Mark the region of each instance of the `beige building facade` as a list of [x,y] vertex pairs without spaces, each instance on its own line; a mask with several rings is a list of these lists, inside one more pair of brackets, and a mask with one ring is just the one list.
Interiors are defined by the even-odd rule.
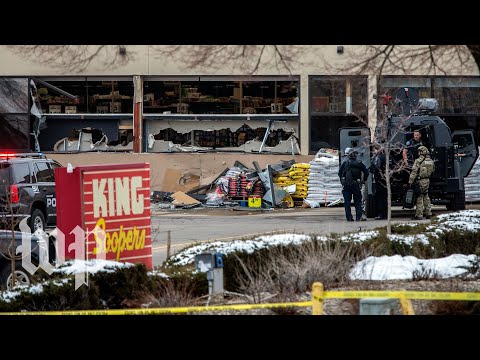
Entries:
[[[152,185],[165,183],[169,177],[175,178],[177,185],[199,184],[231,164],[234,158],[257,159],[266,164],[293,156],[298,161],[307,161],[321,148],[338,148],[338,129],[344,126],[369,126],[373,128],[382,114],[382,94],[391,94],[400,87],[416,87],[422,97],[436,97],[440,105],[438,113],[453,128],[474,128],[480,135],[480,79],[477,66],[471,57],[460,64],[454,56],[440,59],[439,66],[445,73],[433,73],[427,64],[412,67],[408,74],[395,69],[384,69],[381,77],[374,68],[358,72],[349,68],[369,54],[367,47],[357,45],[280,46],[278,50],[286,57],[280,59],[274,46],[255,46],[244,48],[250,54],[245,58],[232,47],[227,47],[210,57],[210,62],[199,63],[198,46],[184,46],[126,45],[122,47],[110,46],[71,47],[65,50],[54,46],[35,50],[20,46],[0,46],[0,123],[9,124],[8,130],[0,133],[2,148],[40,149],[63,163],[72,162],[85,163],[131,161],[130,152],[142,155],[134,158],[143,161],[147,158],[157,170]],[[89,63],[86,59],[98,49],[98,54]],[[19,141],[17,134],[28,134]],[[204,174],[206,166],[213,170]],[[38,136],[28,136],[36,131]]]

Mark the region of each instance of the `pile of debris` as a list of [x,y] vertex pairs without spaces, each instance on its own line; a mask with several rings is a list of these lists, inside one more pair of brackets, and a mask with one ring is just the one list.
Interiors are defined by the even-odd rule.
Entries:
[[[261,169],[256,161],[253,162],[254,169],[248,167],[238,161],[231,167],[226,169],[214,180],[210,184],[198,187],[187,192],[170,192],[154,191],[151,195],[152,210],[159,209],[193,208],[198,206],[209,207],[217,207],[224,206],[237,208],[241,207],[258,208],[264,208],[287,207],[292,201],[289,192],[273,182],[277,174],[291,169],[294,164],[294,160],[289,161],[281,161],[273,165],[267,165],[266,169]],[[289,190],[294,194],[295,188]]]
[[342,187],[338,177],[338,151],[330,149],[320,149],[312,161],[308,163],[297,163],[293,160],[281,161],[262,169],[256,161],[252,162],[253,168],[248,167],[237,160],[232,167],[227,168],[210,183],[193,189],[185,193],[180,191],[173,193],[156,191],[152,193],[152,208],[166,209],[202,207],[233,207],[239,210],[257,208],[263,209],[299,207],[307,207],[332,206],[340,203],[342,198]]

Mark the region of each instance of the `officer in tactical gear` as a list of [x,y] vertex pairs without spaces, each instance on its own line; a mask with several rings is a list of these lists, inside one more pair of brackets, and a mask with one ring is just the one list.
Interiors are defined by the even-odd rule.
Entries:
[[435,169],[434,161],[431,159],[429,151],[426,146],[420,146],[418,149],[418,157],[415,161],[409,178],[409,186],[411,186],[414,191],[417,198],[416,203],[416,215],[411,219],[422,220],[424,214],[427,219],[430,219],[432,215],[431,208],[431,204],[428,192],[430,181],[430,177],[433,173]]
[[420,146],[424,146],[424,144],[421,139],[421,134],[419,130],[415,130],[413,133],[413,138],[406,143],[404,148],[402,152],[403,162],[405,167],[410,168],[411,168],[414,162],[414,161],[418,156],[418,150]]
[[[347,160],[341,164],[338,175],[339,175],[343,188],[342,195],[343,193],[344,201],[345,213],[347,221],[354,221],[351,210],[351,201],[353,197],[355,208],[356,221],[366,220],[366,218],[362,218],[362,196],[361,191],[362,183],[366,182],[369,174],[368,170],[363,162],[357,160],[358,153],[353,148],[345,148],[345,156],[349,156]],[[362,177],[362,172],[363,174],[363,180]]]
[[388,208],[387,199],[387,188],[385,175],[386,165],[386,158],[384,150],[379,146],[377,146],[374,155],[372,159],[372,163],[370,168],[370,172],[373,173],[375,189],[375,202],[377,213],[375,220],[387,219],[387,212]]

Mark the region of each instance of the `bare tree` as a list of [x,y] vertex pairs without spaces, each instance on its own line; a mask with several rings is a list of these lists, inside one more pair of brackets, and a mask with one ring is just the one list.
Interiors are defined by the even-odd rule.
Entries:
[[[405,165],[403,161],[391,162],[391,158],[392,154],[400,155],[404,147],[404,146],[395,139],[398,139],[400,134],[404,134],[406,131],[406,125],[411,115],[407,116],[400,116],[400,122],[393,126],[391,125],[390,120],[392,116],[392,109],[390,109],[383,113],[381,118],[377,123],[377,127],[371,143],[372,147],[385,154],[385,169],[381,169],[385,172],[380,172],[381,177],[385,182],[387,194],[387,234],[391,234],[391,227],[392,193],[391,189],[392,179],[395,173],[405,171]],[[376,186],[384,186],[381,184],[376,184]]]
[[[207,70],[214,70],[228,65],[233,69],[253,75],[263,68],[274,68],[281,71],[286,71],[291,74],[292,66],[304,64],[304,55],[309,51],[309,47],[292,45],[153,45],[149,47],[154,57],[161,60],[168,59],[175,61],[181,67],[185,69]],[[81,72],[87,69],[92,62],[100,60],[100,66],[106,69],[124,65],[136,58],[136,52],[133,46],[111,45],[13,45],[7,47],[13,52],[27,59],[32,59],[43,64],[49,64],[70,72]]]
[[[480,45],[368,45],[364,46],[352,46],[349,50],[349,61],[344,65],[325,64],[333,71],[337,72],[382,74],[388,72],[435,74],[446,74],[453,66],[456,71],[471,71],[480,68]],[[313,47],[293,45],[151,45],[151,50],[155,57],[163,59],[172,59],[184,69],[213,70],[226,65],[248,74],[255,74],[262,68],[273,68],[291,73],[292,68],[308,64],[308,55]],[[56,66],[60,69],[72,72],[82,72],[95,60],[100,58],[100,66],[106,69],[124,65],[135,58],[136,52],[133,46],[112,45],[12,45],[8,49],[25,58]]]
[[464,71],[469,72],[480,69],[480,45],[368,45],[364,47],[352,47],[349,59],[346,64],[338,67],[333,65],[331,68],[337,71],[360,74],[371,73],[379,75],[386,73],[395,73],[412,74],[419,73],[424,75],[435,74],[446,74],[454,69],[455,71],[460,73]]
[[100,65],[106,69],[124,65],[135,58],[135,53],[132,49],[128,50],[126,46],[120,45],[11,45],[7,47],[17,55],[29,60],[34,60],[42,64],[46,64],[57,67],[65,71],[74,72],[81,72],[87,69],[93,61],[99,61]]
[[[350,47],[349,62],[341,66],[329,65],[332,70],[353,73],[373,73],[380,74],[388,72],[435,74],[446,74],[453,65],[456,71],[473,71],[475,66],[480,70],[480,45],[367,45]],[[291,73],[292,67],[306,64],[306,56],[312,47],[293,45],[150,45],[155,57],[172,59],[185,69],[210,70],[227,65],[249,74],[254,74],[263,68],[271,67]],[[95,60],[100,58],[100,65],[107,69],[124,65],[135,58],[136,51],[133,46],[115,45],[12,45],[7,47],[15,53],[27,59],[33,59],[41,63],[52,64],[63,70],[74,72],[84,71]]]
[[214,70],[227,65],[234,69],[250,74],[255,74],[262,68],[266,67],[268,68],[272,67],[278,70],[285,71],[292,75],[292,65],[302,64],[302,58],[309,49],[303,46],[287,45],[192,45],[188,46],[182,45],[170,45],[168,46],[154,46],[153,49],[157,57],[174,59],[175,61],[180,63],[182,67],[190,69],[207,70]]

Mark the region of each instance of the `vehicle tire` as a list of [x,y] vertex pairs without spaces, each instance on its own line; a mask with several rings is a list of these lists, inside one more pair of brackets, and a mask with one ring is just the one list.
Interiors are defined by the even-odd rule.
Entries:
[[[2,262],[2,267],[0,271],[0,289],[4,289],[9,290],[11,289],[11,277],[12,275],[10,262]],[[21,285],[31,285],[31,275],[21,266],[21,262],[17,261],[15,264],[15,286],[20,284]]]
[[46,223],[45,218],[42,211],[41,210],[36,208],[32,212],[30,219],[29,225],[32,233],[34,233],[39,228],[44,231],[46,227]]
[[367,196],[366,207],[365,211],[367,218],[374,218],[376,215],[375,196],[371,194]]
[[465,210],[466,206],[465,201],[465,190],[464,192],[463,190],[453,194],[453,198],[450,203],[451,204],[447,204],[447,209],[452,211]]

